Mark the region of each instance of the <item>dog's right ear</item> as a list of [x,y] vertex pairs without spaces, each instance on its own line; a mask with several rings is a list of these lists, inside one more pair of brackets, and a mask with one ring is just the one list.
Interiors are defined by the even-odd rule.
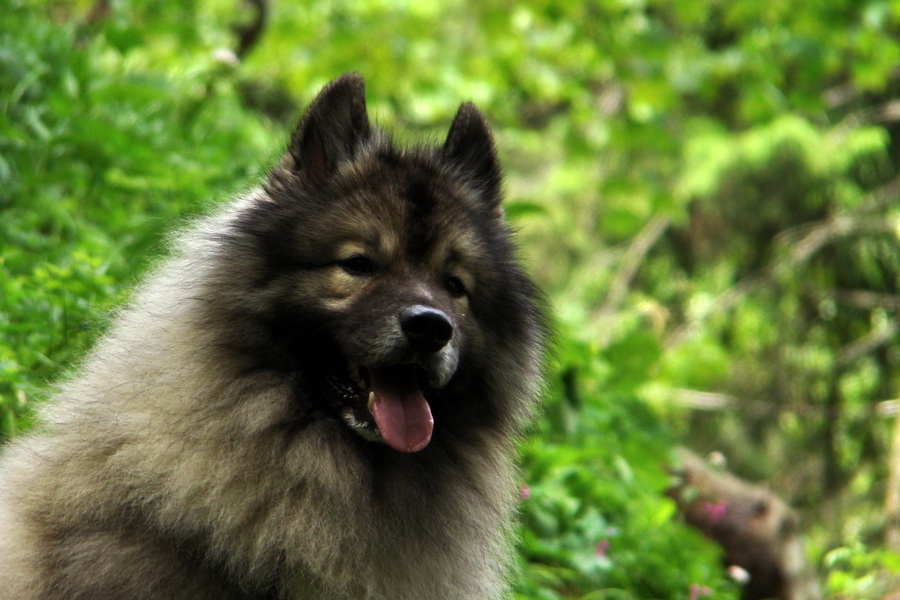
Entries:
[[365,100],[365,86],[363,78],[358,73],[349,73],[336,78],[324,87],[309,107],[293,133],[281,166],[295,173],[305,183],[315,188],[325,183],[342,162],[352,160],[361,147],[371,136],[372,130],[367,116]]

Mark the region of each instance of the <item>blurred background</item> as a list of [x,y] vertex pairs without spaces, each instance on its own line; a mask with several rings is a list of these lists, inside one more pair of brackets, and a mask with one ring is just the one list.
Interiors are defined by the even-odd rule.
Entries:
[[542,413],[522,445],[521,516],[512,578],[516,599],[891,599],[900,587],[900,244],[900,0],[533,0],[375,0],[341,1],[237,0],[0,0],[0,429],[5,438],[25,429],[52,382],[76,364],[143,272],[166,250],[166,233],[255,184],[277,159],[302,108],[328,79],[351,70],[365,76],[370,113],[400,139],[441,139],[460,101],[472,100],[490,117],[506,172],[507,213],[519,230],[524,258],[549,298],[558,335]]

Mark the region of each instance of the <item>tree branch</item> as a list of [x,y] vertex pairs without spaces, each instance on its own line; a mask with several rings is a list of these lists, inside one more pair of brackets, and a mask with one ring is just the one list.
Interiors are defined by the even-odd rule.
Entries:
[[875,350],[877,348],[891,341],[897,333],[900,323],[896,318],[878,326],[865,335],[839,349],[836,355],[834,363],[836,369],[841,370],[845,369],[864,356]]
[[[771,283],[777,274],[789,267],[794,267],[809,260],[823,248],[836,239],[859,233],[880,233],[893,234],[897,225],[880,215],[840,215],[823,221],[810,223],[783,231],[774,238],[787,249],[782,257],[775,260],[756,275],[746,278],[723,292],[711,302],[707,310],[682,324],[664,341],[663,348],[668,349],[680,343],[711,315],[720,313],[730,308],[758,286]],[[896,183],[900,189],[900,182]]]
[[837,302],[858,308],[867,309],[873,309],[880,308],[900,312],[900,296],[891,294],[880,293],[867,290],[835,290],[832,293]]

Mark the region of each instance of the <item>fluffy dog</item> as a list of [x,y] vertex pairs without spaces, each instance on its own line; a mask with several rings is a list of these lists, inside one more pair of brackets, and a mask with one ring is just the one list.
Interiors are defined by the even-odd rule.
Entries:
[[537,398],[545,330],[536,288],[521,270],[501,206],[501,175],[492,138],[482,114],[471,104],[462,104],[442,146],[399,147],[368,122],[362,78],[351,73],[328,84],[308,109],[279,164],[258,188],[179,236],[174,254],[137,291],[80,370],[49,402],[39,426],[7,447],[0,468],[0,598],[11,600],[214,599],[491,600],[503,596],[509,520],[515,503],[513,442]]

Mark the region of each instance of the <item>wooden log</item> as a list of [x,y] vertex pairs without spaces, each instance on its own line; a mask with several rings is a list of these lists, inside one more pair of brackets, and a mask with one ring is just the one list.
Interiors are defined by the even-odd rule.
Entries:
[[821,600],[821,592],[805,557],[797,514],[785,502],[763,487],[751,484],[709,464],[697,455],[685,449],[678,449],[678,464],[675,470],[679,480],[669,491],[685,521],[719,544],[723,551],[723,562],[733,577],[742,583],[742,600]]

